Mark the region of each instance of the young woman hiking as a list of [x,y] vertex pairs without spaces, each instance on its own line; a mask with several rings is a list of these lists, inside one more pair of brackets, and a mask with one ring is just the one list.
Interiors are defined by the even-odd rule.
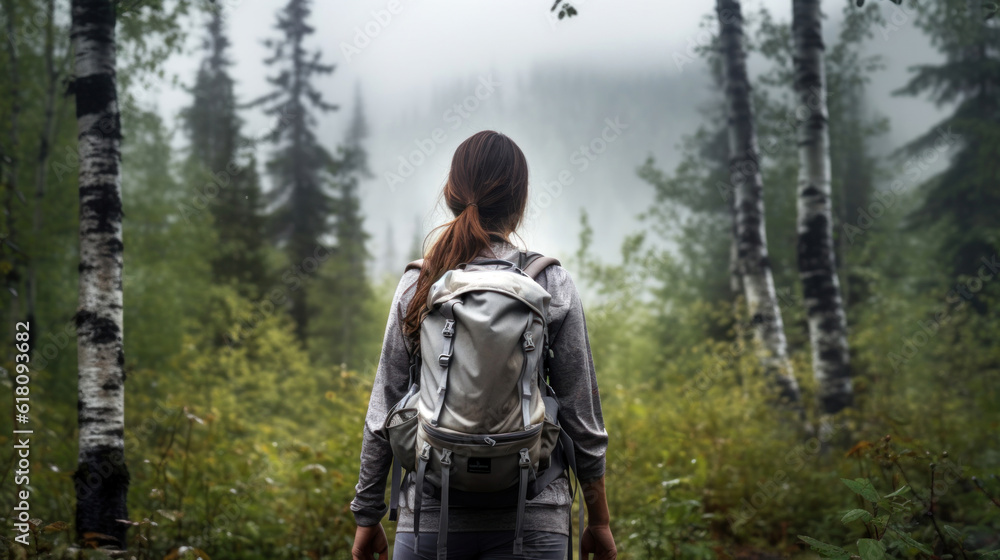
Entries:
[[[390,408],[403,397],[409,384],[409,354],[419,347],[419,326],[431,284],[445,272],[477,257],[496,258],[517,262],[518,248],[509,241],[523,219],[528,197],[528,168],[521,149],[504,134],[486,130],[472,135],[457,147],[442,197],[455,217],[427,253],[422,270],[407,269],[396,288],[364,426],[359,482],[351,508],[358,526],[352,553],[354,560],[385,559],[389,545],[380,521],[388,509],[383,496],[393,456],[388,442],[379,433]],[[549,378],[559,403],[559,423],[575,443],[575,458],[589,522],[580,540],[581,559],[610,560],[616,558],[604,485],[605,459],[608,437],[604,426],[595,371],[580,296],[567,270],[554,263],[543,270],[535,280],[550,294],[549,335],[554,357],[549,364]],[[492,560],[501,559],[562,560],[566,554],[572,498],[568,479],[562,475],[526,504],[523,555],[512,555],[516,509],[492,509],[451,506],[449,516],[448,558]],[[403,481],[393,560],[435,559],[439,503],[425,494],[419,520],[419,550],[415,550],[413,521],[414,487],[407,476]]]

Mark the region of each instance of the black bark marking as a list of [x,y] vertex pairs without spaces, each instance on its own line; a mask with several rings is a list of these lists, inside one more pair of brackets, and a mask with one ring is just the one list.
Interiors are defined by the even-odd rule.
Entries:
[[820,352],[820,357],[824,362],[837,365],[839,370],[843,370],[842,352],[840,348],[829,348]]
[[800,195],[800,198],[811,197],[823,196],[822,192],[814,185],[811,184],[803,190]]
[[121,428],[111,428],[97,432],[102,435],[114,436],[118,438],[124,438],[124,430]]
[[78,331],[83,329],[86,325],[90,327],[90,339],[93,344],[107,344],[117,341],[119,337],[120,329],[114,321],[105,317],[101,317],[90,311],[86,310],[79,310],[75,316],[75,320]]
[[104,182],[80,188],[83,219],[95,220],[96,224],[83,233],[116,233],[116,227],[120,224],[123,215],[121,199],[116,184]]
[[825,412],[829,414],[834,414],[846,408],[853,406],[853,397],[851,393],[847,392],[839,392],[821,396],[820,401]]
[[[820,271],[829,271],[828,275],[833,270],[832,239],[829,229],[829,222],[827,216],[823,214],[817,214],[809,219],[806,223],[806,230],[798,235],[798,259],[800,272],[805,273]],[[804,281],[804,290],[810,290],[809,286],[817,281],[825,281],[820,274]]]
[[115,238],[111,238],[105,244],[108,251],[108,256],[115,257],[119,255],[123,252],[123,243],[121,239]]
[[101,533],[112,539],[92,539],[98,546],[111,545],[124,548],[128,525],[114,520],[129,519],[126,500],[130,479],[122,449],[106,446],[98,446],[93,448],[82,450],[82,457],[73,476],[77,502],[75,521],[77,541],[83,543],[85,533]]

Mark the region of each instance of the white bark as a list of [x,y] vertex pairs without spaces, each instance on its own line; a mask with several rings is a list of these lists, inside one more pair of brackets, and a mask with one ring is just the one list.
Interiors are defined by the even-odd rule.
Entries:
[[743,23],[739,0],[717,0],[717,13],[720,24],[720,38],[724,68],[728,116],[731,177],[735,207],[737,256],[744,294],[754,326],[754,338],[758,356],[766,373],[777,388],[781,396],[801,413],[799,388],[788,356],[780,308],[778,304],[767,251],[762,178],[759,169],[759,157],[746,64],[746,57],[743,45]]
[[793,31],[795,50],[795,87],[799,103],[797,114],[805,112],[806,117],[798,124],[799,156],[798,198],[797,202],[798,264],[809,328],[814,373],[821,410],[829,415],[852,405],[853,395],[849,364],[846,321],[836,269],[832,230],[831,178],[821,13],[819,0],[793,0]]
[[91,537],[90,543],[123,546],[126,525],[114,520],[128,518],[125,500],[127,493],[129,477],[124,461],[124,396],[123,307],[122,274],[123,268],[120,131],[120,116],[116,91],[115,65],[114,10],[111,0],[73,0],[71,37],[75,55],[74,75],[78,128],[80,210],[79,306],[76,315],[78,346],[78,403],[79,447],[78,468],[74,476],[77,494],[76,526],[78,539],[91,532],[106,535],[114,538]]

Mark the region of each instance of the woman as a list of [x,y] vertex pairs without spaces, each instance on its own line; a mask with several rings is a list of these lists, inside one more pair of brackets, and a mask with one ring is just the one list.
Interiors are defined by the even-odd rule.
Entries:
[[[528,194],[528,169],[522,150],[504,134],[483,130],[464,141],[456,150],[442,196],[455,216],[429,251],[422,269],[405,271],[395,292],[365,423],[359,480],[351,507],[358,525],[352,554],[354,560],[384,558],[389,546],[380,521],[387,510],[383,494],[393,455],[387,441],[378,434],[390,407],[407,392],[409,356],[419,345],[419,324],[427,306],[411,302],[425,302],[431,284],[444,272],[479,256],[516,261],[518,249],[508,240],[523,220]],[[581,538],[581,558],[593,553],[596,560],[616,559],[604,486],[605,455],[608,437],[604,427],[595,372],[579,293],[565,268],[551,264],[535,280],[551,294],[549,317],[550,342],[555,356],[550,362],[549,377],[558,399],[560,425],[574,441],[577,466],[589,523]],[[511,559],[515,510],[452,507],[449,519],[449,558],[476,559]],[[572,500],[567,477],[558,478],[526,505],[524,555],[517,558],[562,560],[566,553]],[[413,487],[406,478],[403,483],[394,554],[395,560],[435,559],[439,503],[425,495],[420,521],[419,550],[414,550]]]

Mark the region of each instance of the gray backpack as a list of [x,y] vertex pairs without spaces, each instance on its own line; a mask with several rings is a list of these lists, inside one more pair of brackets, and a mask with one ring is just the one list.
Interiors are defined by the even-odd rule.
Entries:
[[[548,344],[548,305],[551,295],[533,279],[547,266],[560,261],[534,252],[520,252],[517,264],[501,259],[473,260],[446,272],[431,285],[427,300],[430,311],[420,324],[420,346],[411,358],[409,391],[389,410],[382,431],[392,447],[393,459],[389,520],[396,520],[402,468],[415,475],[414,526],[415,547],[419,542],[419,523],[421,506],[425,493],[441,501],[437,554],[439,560],[447,558],[448,505],[483,507],[517,507],[514,554],[523,554],[524,506],[569,467],[576,472],[572,440],[559,428],[557,399],[546,379],[545,358],[554,355]],[[422,259],[408,264],[406,269],[422,267]],[[569,555],[572,560],[572,534],[570,530]]]

